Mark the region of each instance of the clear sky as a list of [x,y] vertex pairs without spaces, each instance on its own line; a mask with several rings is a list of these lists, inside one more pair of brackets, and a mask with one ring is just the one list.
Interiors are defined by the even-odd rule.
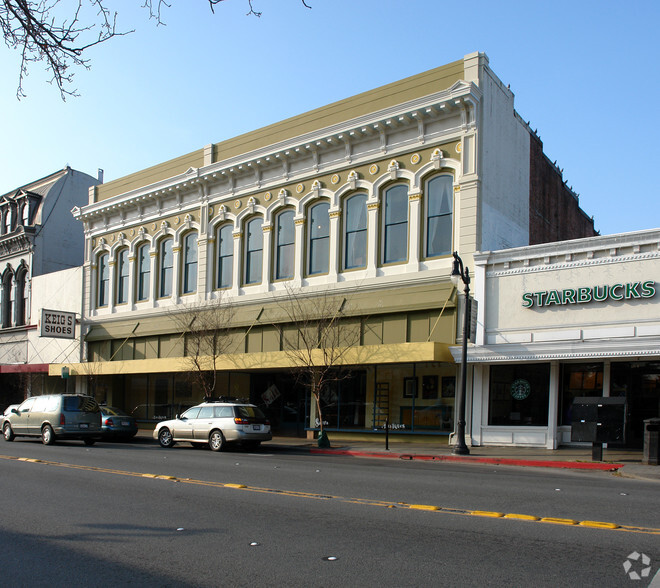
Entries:
[[475,51],[485,52],[496,75],[514,91],[516,111],[540,134],[547,156],[564,170],[564,177],[580,196],[580,204],[602,234],[660,227],[660,190],[650,173],[658,164],[660,65],[657,52],[660,20],[660,2],[653,0],[500,1],[382,0],[308,0],[310,11],[297,0],[252,0],[255,9],[264,11],[260,19],[247,15],[247,0],[225,0],[211,13],[206,0],[173,0],[163,16],[168,26],[156,27],[141,7],[142,0],[106,0],[119,11],[119,28],[136,29],[133,34],[115,39],[90,51],[91,69],[78,71],[74,84],[81,96],[63,102],[56,87],[49,85],[40,65],[34,66],[24,84],[27,97],[17,101],[18,54],[0,45],[0,194],[67,166],[94,175],[102,167],[107,181],[320,106],[459,59]]

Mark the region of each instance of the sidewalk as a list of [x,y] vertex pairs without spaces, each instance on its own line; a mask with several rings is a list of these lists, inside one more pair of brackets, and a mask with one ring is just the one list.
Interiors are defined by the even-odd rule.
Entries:
[[264,450],[279,450],[302,451],[318,455],[342,455],[354,457],[366,457],[407,460],[423,460],[445,462],[483,464],[525,467],[538,467],[609,471],[624,477],[660,481],[660,466],[642,465],[642,451],[619,449],[603,449],[603,462],[592,462],[592,447],[565,447],[555,450],[540,448],[508,447],[469,447],[470,454],[466,456],[452,455],[452,447],[445,443],[410,443],[390,441],[386,450],[384,441],[348,441],[340,440],[333,442],[330,435],[332,447],[328,449],[319,449],[315,441],[298,438],[275,437],[272,441],[261,444]]
[[[642,451],[619,449],[603,449],[603,462],[592,462],[592,447],[562,447],[556,450],[549,450],[541,448],[507,447],[469,447],[470,454],[466,456],[457,456],[452,454],[452,447],[445,443],[418,443],[390,441],[386,450],[384,439],[369,441],[359,441],[333,440],[330,434],[331,449],[319,449],[316,441],[292,437],[274,437],[272,441],[262,443],[263,451],[281,451],[302,452],[317,455],[339,455],[358,458],[363,457],[408,460],[423,460],[443,462],[485,464],[506,466],[596,470],[615,473],[623,477],[660,481],[660,466],[642,465]],[[151,438],[152,431],[140,430],[138,436]]]

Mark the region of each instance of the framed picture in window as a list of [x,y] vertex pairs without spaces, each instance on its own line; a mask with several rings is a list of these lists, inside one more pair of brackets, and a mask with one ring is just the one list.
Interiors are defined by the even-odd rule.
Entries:
[[448,377],[442,377],[442,388],[441,392],[442,398],[455,398],[455,391],[456,379],[453,375]]
[[438,375],[426,375],[422,377],[422,399],[437,399],[438,389]]
[[404,378],[404,390],[403,394],[404,398],[417,398],[417,378],[411,377],[407,377],[409,378]]

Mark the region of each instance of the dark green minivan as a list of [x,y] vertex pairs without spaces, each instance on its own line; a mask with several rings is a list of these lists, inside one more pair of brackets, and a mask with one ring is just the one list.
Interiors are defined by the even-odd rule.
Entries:
[[2,431],[5,441],[13,441],[16,436],[24,436],[40,437],[43,443],[47,445],[53,444],[57,439],[82,439],[86,445],[92,445],[101,435],[101,412],[95,399],[89,396],[66,394],[50,395],[34,396],[27,399],[20,405],[10,408],[2,418]]

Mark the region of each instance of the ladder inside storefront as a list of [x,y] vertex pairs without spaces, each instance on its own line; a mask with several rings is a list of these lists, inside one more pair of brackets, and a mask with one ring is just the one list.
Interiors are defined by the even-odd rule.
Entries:
[[384,428],[389,417],[389,383],[385,382],[381,382],[376,384],[376,392],[374,406],[374,417],[373,415],[374,428]]

